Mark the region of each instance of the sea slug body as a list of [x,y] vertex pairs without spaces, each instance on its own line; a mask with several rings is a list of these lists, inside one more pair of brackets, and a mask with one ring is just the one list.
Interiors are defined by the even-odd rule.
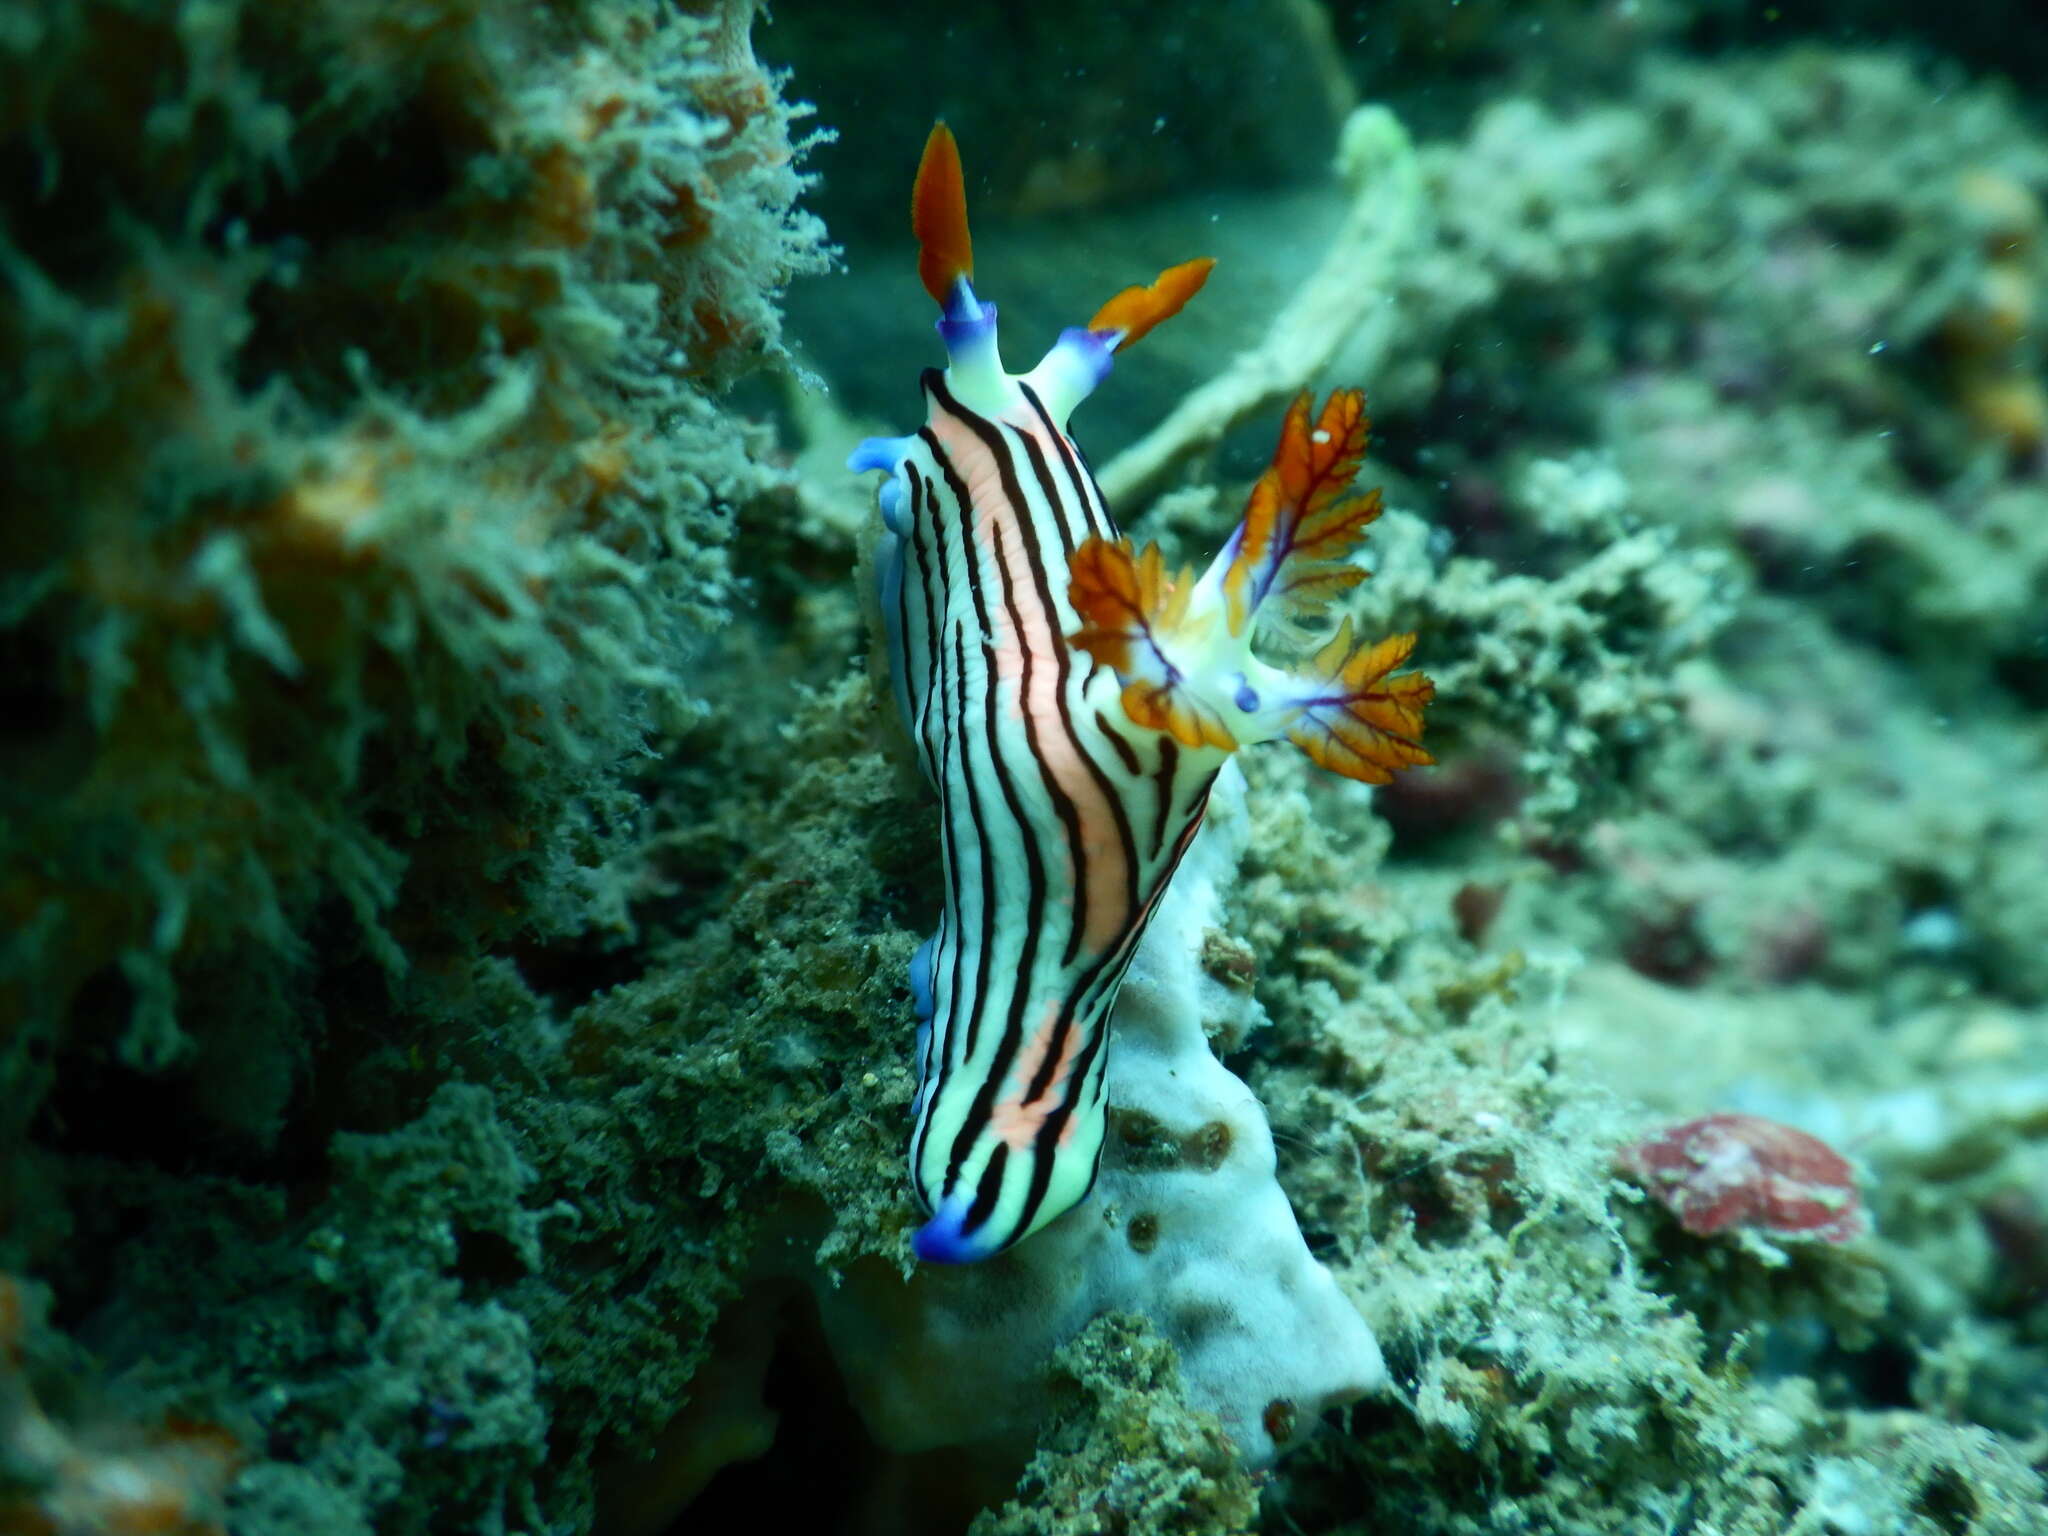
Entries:
[[1114,353],[1177,311],[1208,277],[1209,261],[1186,262],[1116,296],[1023,376],[1002,369],[994,306],[976,298],[958,148],[942,123],[929,138],[912,197],[922,280],[937,303],[949,366],[922,374],[928,419],[910,436],[866,440],[849,460],[853,471],[882,470],[881,600],[896,701],[940,804],[943,899],[939,928],[914,959],[910,981],[920,1022],[910,1174],[926,1219],[914,1247],[927,1262],[967,1262],[995,1255],[1075,1206],[1091,1189],[1102,1153],[1110,1009],[1146,925],[1201,823],[1216,772],[1239,745],[1287,737],[1329,769],[1372,783],[1431,759],[1418,743],[1432,684],[1419,673],[1394,674],[1414,645],[1412,634],[1355,644],[1348,619],[1305,665],[1283,670],[1253,655],[1254,637],[1313,615],[1367,574],[1347,559],[1380,509],[1378,495],[1350,489],[1368,430],[1359,393],[1340,389],[1313,420],[1306,395],[1291,406],[1273,463],[1254,488],[1244,519],[1204,576],[1168,572],[1155,546],[1138,553],[1119,532],[1066,422],[1109,370]]

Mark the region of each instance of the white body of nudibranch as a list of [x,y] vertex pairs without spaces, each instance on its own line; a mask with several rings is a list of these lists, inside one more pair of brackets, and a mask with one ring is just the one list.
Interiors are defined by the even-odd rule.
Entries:
[[[1108,373],[1114,351],[1178,309],[1206,275],[1208,263],[1188,263],[1112,300],[1087,327],[1069,329],[1031,373],[1010,376],[999,359],[995,308],[973,294],[957,153],[942,126],[928,145],[914,203],[927,286],[940,301],[948,367],[923,374],[928,419],[913,435],[866,440],[849,461],[855,471],[882,470],[881,600],[896,701],[940,804],[942,903],[938,932],[919,950],[910,977],[920,1023],[910,1171],[927,1217],[914,1246],[927,1261],[957,1262],[990,1257],[1079,1203],[1093,1184],[1103,1145],[1109,1014],[1145,926],[1200,825],[1215,775],[1237,744],[1288,735],[1339,770],[1377,778],[1383,754],[1357,748],[1370,695],[1351,685],[1364,659],[1400,659],[1411,636],[1354,651],[1346,628],[1306,674],[1270,667],[1251,655],[1252,618],[1263,601],[1346,587],[1364,572],[1334,575],[1330,548],[1347,549],[1378,505],[1287,503],[1277,459],[1262,521],[1258,503],[1202,581],[1166,577],[1154,549],[1134,557],[1066,427],[1069,413]],[[1373,734],[1394,733],[1418,762],[1419,703],[1408,688],[1405,714],[1374,713]],[[1362,414],[1338,426],[1363,445]],[[1349,442],[1309,459],[1342,459]]]

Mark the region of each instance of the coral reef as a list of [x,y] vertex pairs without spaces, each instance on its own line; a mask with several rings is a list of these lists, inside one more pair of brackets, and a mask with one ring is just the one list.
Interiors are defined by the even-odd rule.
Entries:
[[227,1496],[236,1529],[447,1529],[444,1518],[529,1527],[560,1490],[534,1491],[549,1427],[542,1332],[495,1294],[542,1262],[522,1188],[535,1177],[499,1119],[504,1094],[450,1080],[552,1055],[539,986],[590,964],[633,932],[649,739],[709,707],[694,665],[737,590],[726,548],[742,508],[787,494],[762,435],[717,400],[715,385],[778,351],[778,285],[825,262],[821,228],[801,212],[790,110],[748,49],[752,5],[327,3],[305,6],[83,3],[7,7],[0,30],[0,431],[3,435],[0,633],[8,701],[0,807],[0,1202],[8,1263],[51,1282],[57,1322],[88,1339],[139,1424],[197,1398],[252,1450]]
[[[1766,22],[1719,5],[1229,5],[1139,22],[1052,9],[1012,28],[971,6],[933,37],[728,2],[75,0],[0,8],[0,1126],[0,1341],[0,1525],[247,1532],[662,1531],[747,1523],[916,1532],[1780,1532],[2022,1536],[2048,1529],[2048,956],[2048,741],[2041,730],[2048,533],[2038,409],[2048,134],[1981,18],[1929,14],[1844,44],[1838,7]],[[1357,624],[1418,631],[1438,687],[1431,776],[1371,792],[1251,753],[1238,873],[1191,907],[1131,1007],[1229,1102],[1182,1115],[1167,1082],[1098,1201],[1015,1249],[1018,1266],[1116,1249],[1120,1284],[990,1322],[909,1275],[910,958],[936,918],[934,813],[861,652],[862,498],[833,465],[913,387],[900,185],[938,108],[1008,152],[989,179],[1020,274],[1006,321],[1071,320],[1160,248],[1217,254],[1217,277],[1081,433],[1120,449],[1191,401],[1202,422],[1124,489],[1136,532],[1178,554],[1256,472],[1270,435],[1229,430],[1268,390],[1363,385],[1389,490]],[[1616,1161],[1707,1116],[1767,1120],[1826,1143],[1853,1170],[1868,1230],[1793,1246],[1686,1221]],[[1277,1247],[1344,1350],[1246,1348],[1255,1310],[1233,1280],[1224,1327],[1174,1306],[1175,1234],[1235,1177]],[[928,1399],[885,1442],[860,1351],[948,1321],[1008,1352]],[[784,280],[825,265],[793,96],[852,140],[835,165],[851,272],[783,306]],[[1387,98],[1352,119],[1351,181],[1322,179],[1359,91]],[[788,345],[831,391],[759,384]],[[1192,1131],[1236,1116],[1224,1170]],[[1371,283],[1316,281],[1366,253]]]

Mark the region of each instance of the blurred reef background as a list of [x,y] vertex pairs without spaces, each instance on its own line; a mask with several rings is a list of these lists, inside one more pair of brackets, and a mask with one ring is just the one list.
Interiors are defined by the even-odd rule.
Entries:
[[[1658,0],[1198,0],[1176,6],[755,6],[752,0],[0,0],[0,1532],[655,1534],[787,1523],[846,1533],[1601,1533],[2021,1536],[2048,1531],[2048,727],[2048,37],[2026,7]],[[1302,1232],[1380,1338],[1389,1392],[1338,1410],[1271,1469],[1249,1470],[1143,1318],[1108,1314],[1040,1361],[1007,1433],[973,1432],[912,1390],[879,1427],[848,1315],[913,1327],[931,1296],[909,1274],[910,956],[937,917],[935,818],[871,668],[861,589],[872,492],[839,466],[863,432],[909,427],[935,346],[905,224],[909,178],[934,115],[962,140],[986,294],[1000,300],[1013,367],[1124,284],[1200,253],[1221,261],[1193,308],[1130,355],[1076,423],[1127,526],[1193,557],[1223,537],[1296,388],[1363,385],[1389,510],[1370,543],[1360,625],[1419,631],[1439,766],[1369,796],[1252,752],[1244,863],[1201,952],[1217,987],[1244,1000],[1213,1039],[1265,1105]],[[1758,1207],[1710,1221],[1657,1180],[1658,1138],[1711,1114],[1798,1128],[1844,1158],[1856,1233]]]

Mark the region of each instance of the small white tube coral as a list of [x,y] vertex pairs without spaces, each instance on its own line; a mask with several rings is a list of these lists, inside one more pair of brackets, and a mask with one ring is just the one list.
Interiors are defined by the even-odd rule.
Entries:
[[1233,427],[1272,408],[1321,374],[1341,349],[1347,349],[1347,371],[1369,377],[1395,334],[1394,288],[1399,268],[1431,226],[1429,205],[1412,141],[1398,119],[1385,107],[1366,104],[1352,113],[1341,132],[1335,168],[1352,198],[1345,220],[1315,272],[1303,283],[1257,344],[1238,354],[1220,373],[1187,395],[1165,420],[1109,463],[1098,478],[1111,508],[1126,509],[1161,490],[1176,465],[1219,442]]

